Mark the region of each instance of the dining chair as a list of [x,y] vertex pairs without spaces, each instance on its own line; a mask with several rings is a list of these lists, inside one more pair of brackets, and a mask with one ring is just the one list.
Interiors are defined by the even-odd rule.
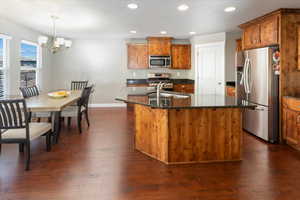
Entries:
[[68,119],[68,125],[69,129],[71,125],[71,120],[73,117],[77,117],[77,123],[79,130],[80,133],[82,133],[82,125],[81,127],[82,116],[84,115],[86,119],[88,126],[90,126],[90,124],[88,112],[88,108],[89,98],[93,88],[93,86],[88,86],[83,89],[81,96],[82,97],[78,100],[77,105],[74,106],[74,105],[69,106],[64,109],[61,114],[62,117],[67,117]]
[[88,81],[72,81],[71,84],[71,90],[81,90],[88,86]]
[[24,153],[24,145],[26,148],[26,152],[25,169],[28,170],[30,169],[30,145],[31,141],[36,139],[42,136],[46,136],[46,150],[49,151],[51,150],[51,140],[52,128],[51,123],[29,123],[27,109],[25,99],[14,99],[12,100],[0,100],[0,154],[1,152],[1,144],[7,143],[10,144],[15,143],[19,144],[19,151]]
[[[40,94],[38,87],[35,85],[36,86],[28,87],[21,87],[20,90],[22,94],[22,95],[25,99],[28,98],[32,97],[37,96]],[[51,120],[51,113],[49,112],[37,112],[33,113],[29,112],[29,120],[30,122],[32,117],[38,118],[37,119],[37,121],[40,122],[41,120],[41,118],[48,118],[48,122],[52,121]]]

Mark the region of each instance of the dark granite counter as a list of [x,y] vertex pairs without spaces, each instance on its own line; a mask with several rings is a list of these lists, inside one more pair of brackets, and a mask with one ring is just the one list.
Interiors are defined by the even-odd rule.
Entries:
[[[127,79],[127,85],[134,84],[134,85],[139,84],[148,84],[148,79]],[[169,79],[175,84],[194,84],[194,80],[188,79]]]
[[[254,109],[255,105],[245,101],[239,101],[234,97],[225,96],[219,95],[202,95],[186,94],[163,91],[162,90],[161,95],[158,99],[156,92],[153,88],[137,88],[131,89],[129,88],[126,95],[117,98],[114,100],[121,101],[127,103],[144,105],[152,108],[173,109],[178,109],[201,108],[247,108]],[[145,98],[133,98],[138,96],[142,96]]]
[[226,84],[226,86],[233,87],[237,86],[236,85],[236,82],[234,81],[227,81]]

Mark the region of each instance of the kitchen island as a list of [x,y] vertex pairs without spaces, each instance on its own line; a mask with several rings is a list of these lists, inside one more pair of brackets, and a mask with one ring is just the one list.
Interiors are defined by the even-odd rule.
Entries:
[[234,161],[240,161],[242,158],[242,138],[243,134],[242,127],[242,109],[253,109],[256,107],[246,102],[239,102],[233,97],[213,95],[191,95],[168,92],[161,92],[159,98],[156,92],[152,91],[139,89],[139,91],[132,91],[123,97],[115,99],[119,101],[134,105],[135,125],[135,148],[139,151],[166,164],[200,163]]

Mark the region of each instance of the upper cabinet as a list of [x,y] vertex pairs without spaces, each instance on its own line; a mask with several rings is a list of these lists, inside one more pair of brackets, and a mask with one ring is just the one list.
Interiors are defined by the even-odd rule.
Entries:
[[148,45],[146,44],[129,44],[127,45],[128,59],[128,68],[131,69],[147,69],[149,68],[148,59]]
[[243,49],[249,49],[254,48],[258,46],[260,46],[260,25],[256,24],[248,26],[244,29],[243,38]]
[[242,39],[237,39],[236,42],[236,52],[241,52],[242,50]]
[[172,38],[166,37],[149,37],[148,39],[147,37],[148,43],[148,49],[149,55],[154,56],[170,56],[171,54]]
[[172,69],[191,69],[191,45],[189,44],[173,44],[172,47]]
[[267,18],[261,22],[260,27],[261,46],[266,46],[271,45],[278,44],[279,30],[279,17],[280,16],[277,15]]
[[257,19],[245,24],[240,25],[240,28],[244,29],[243,30],[243,48],[244,50],[268,46],[278,44],[279,42],[278,37],[279,39],[279,15],[272,15],[270,16],[264,17]]

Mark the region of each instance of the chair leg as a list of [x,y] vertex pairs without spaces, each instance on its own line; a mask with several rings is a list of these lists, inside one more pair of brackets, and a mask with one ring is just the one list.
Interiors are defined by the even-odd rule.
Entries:
[[39,122],[41,122],[41,118],[39,118],[41,117],[37,118],[37,122],[41,123]]
[[29,112],[28,121],[31,122],[32,116],[32,112]]
[[47,152],[50,152],[51,150],[51,132],[47,134],[46,137],[46,148]]
[[19,146],[19,152],[22,153],[24,152],[24,143],[20,143]]
[[48,123],[51,123],[52,120],[51,117],[48,117]]
[[85,117],[89,128],[90,125],[88,113],[87,109],[85,112]]
[[68,127],[70,130],[71,124],[71,117],[68,117]]
[[26,166],[25,170],[28,171],[30,168],[30,142],[27,142],[26,145]]
[[81,122],[82,120],[82,113],[80,113],[77,118],[77,124],[79,129],[80,135],[82,132]]

